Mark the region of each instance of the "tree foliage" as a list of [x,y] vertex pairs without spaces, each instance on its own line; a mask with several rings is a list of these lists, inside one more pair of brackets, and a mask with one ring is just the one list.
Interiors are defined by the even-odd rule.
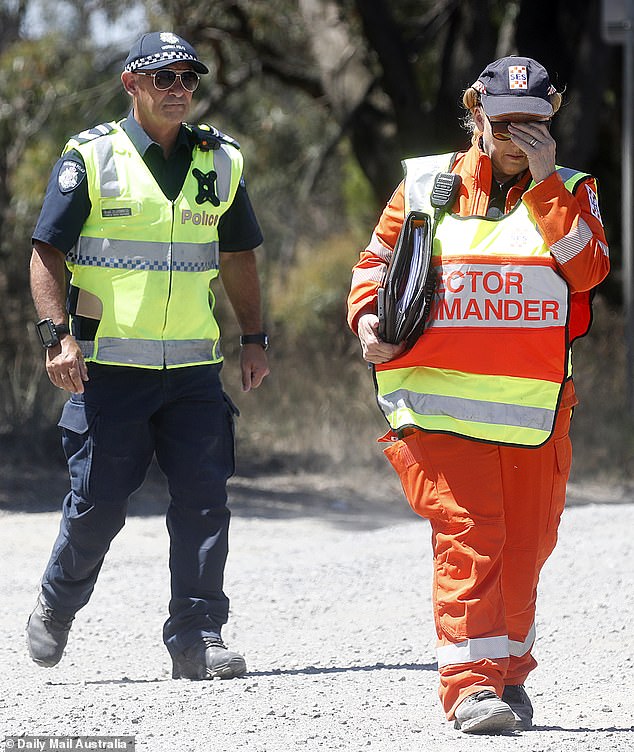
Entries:
[[[410,156],[464,148],[469,136],[461,126],[461,94],[490,60],[513,53],[535,57],[547,67],[558,89],[565,90],[565,106],[553,124],[559,162],[595,174],[599,180],[605,223],[617,271],[602,291],[613,304],[619,304],[620,217],[620,51],[600,41],[600,0],[580,4],[559,0],[265,0],[75,0],[0,0],[0,287],[6,304],[0,309],[2,367],[14,386],[4,411],[4,421],[13,430],[26,394],[32,405],[41,385],[33,375],[41,356],[28,328],[33,315],[26,276],[29,241],[53,162],[68,136],[100,122],[124,116],[129,103],[117,80],[130,43],[147,29],[172,29],[191,41],[212,70],[196,93],[194,119],[209,121],[238,139],[246,156],[246,180],[265,234],[264,295],[272,326],[323,351],[337,338],[344,353],[343,303],[349,279],[341,275],[341,255],[347,242],[350,248],[349,265],[365,241],[381,208],[401,178],[400,160]],[[308,329],[318,295],[321,337],[301,330],[300,323]],[[310,285],[302,287],[303,270],[310,270]]]

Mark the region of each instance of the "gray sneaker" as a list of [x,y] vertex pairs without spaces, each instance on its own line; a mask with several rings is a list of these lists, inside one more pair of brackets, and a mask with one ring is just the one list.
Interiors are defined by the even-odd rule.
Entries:
[[533,707],[523,685],[506,685],[502,695],[502,700],[510,706],[516,717],[516,728],[523,730],[529,730],[533,728]]
[[246,672],[246,662],[240,654],[228,650],[220,638],[204,637],[181,653],[172,657],[173,665],[172,678],[176,679],[183,678],[194,680],[204,680],[217,678],[230,679],[243,676]]
[[57,612],[47,605],[40,594],[35,608],[28,620],[26,628],[27,646],[32,660],[39,665],[45,667],[53,667],[61,660],[67,641],[72,622],[74,617]]
[[496,694],[489,690],[482,690],[469,696],[458,705],[455,712],[455,728],[465,733],[484,734],[497,734],[515,730],[516,726],[515,716],[509,705],[502,701]]

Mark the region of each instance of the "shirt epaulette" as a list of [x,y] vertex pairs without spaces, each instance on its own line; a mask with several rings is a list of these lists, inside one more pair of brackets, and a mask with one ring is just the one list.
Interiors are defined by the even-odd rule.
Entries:
[[196,125],[187,125],[188,129],[191,131],[195,138],[198,146],[202,151],[207,151],[213,149],[218,149],[223,143],[228,144],[239,150],[241,145],[233,138],[223,133],[213,126],[203,123]]
[[107,122],[98,125],[73,136],[69,139],[69,143],[76,145],[81,145],[95,139],[108,134],[115,129],[115,123]]

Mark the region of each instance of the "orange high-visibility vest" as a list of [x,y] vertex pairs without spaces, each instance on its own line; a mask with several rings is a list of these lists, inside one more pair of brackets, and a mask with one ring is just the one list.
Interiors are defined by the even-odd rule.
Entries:
[[[525,205],[521,202],[508,214],[498,219],[444,215],[437,225],[433,249],[432,271],[438,278],[429,327],[412,348],[400,357],[375,367],[378,403],[394,431],[411,427],[497,443],[531,447],[542,445],[551,435],[564,382],[571,376],[569,336],[569,290]],[[405,213],[414,210],[430,212],[429,189],[439,168],[439,156],[406,161]],[[558,168],[567,187],[576,184],[583,174]],[[450,155],[442,155],[446,169]]]

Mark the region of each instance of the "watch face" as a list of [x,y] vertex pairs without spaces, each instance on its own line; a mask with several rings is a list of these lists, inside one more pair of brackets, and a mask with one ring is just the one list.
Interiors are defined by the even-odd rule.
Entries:
[[52,322],[48,319],[44,319],[36,324],[36,329],[43,347],[49,348],[59,343],[59,338]]

